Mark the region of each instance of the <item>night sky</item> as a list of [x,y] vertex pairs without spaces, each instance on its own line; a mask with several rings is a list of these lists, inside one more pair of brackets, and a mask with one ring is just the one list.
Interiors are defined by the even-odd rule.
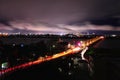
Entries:
[[90,31],[94,32],[101,31],[107,32],[114,31],[119,32],[120,30],[120,0],[0,0],[0,32],[17,33],[15,32],[28,33],[58,33],[79,32]]

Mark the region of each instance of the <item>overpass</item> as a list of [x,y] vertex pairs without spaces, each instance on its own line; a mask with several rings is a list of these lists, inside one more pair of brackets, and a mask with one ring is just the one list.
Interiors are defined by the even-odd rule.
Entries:
[[97,37],[83,41],[81,44],[82,45],[76,45],[73,47],[65,51],[55,54],[51,56],[43,57],[38,58],[38,60],[33,61],[29,62],[19,65],[5,69],[0,71],[0,77],[5,74],[10,73],[8,72],[12,72],[16,70],[26,68],[31,66],[34,65],[42,63],[48,61],[58,58],[64,56],[77,53],[83,50],[83,52],[81,52],[82,56],[82,59],[84,59],[84,53],[86,52],[87,48],[87,47],[96,42],[103,39],[105,37],[101,36],[99,36]]

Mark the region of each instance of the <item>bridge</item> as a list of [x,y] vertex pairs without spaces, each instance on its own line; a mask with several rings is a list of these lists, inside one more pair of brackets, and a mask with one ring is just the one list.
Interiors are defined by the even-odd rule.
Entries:
[[25,68],[29,67],[33,65],[35,65],[48,61],[58,58],[64,56],[77,53],[81,51],[82,51],[81,54],[82,59],[84,60],[85,58],[84,59],[84,54],[90,45],[98,41],[103,39],[105,37],[101,36],[99,36],[97,37],[83,41],[81,44],[82,45],[73,45],[74,47],[68,49],[68,50],[58,53],[55,54],[51,56],[42,57],[38,58],[38,60],[33,61],[29,62],[19,65],[5,69],[0,71],[0,77],[5,74],[9,73],[10,72],[16,71],[16,70]]

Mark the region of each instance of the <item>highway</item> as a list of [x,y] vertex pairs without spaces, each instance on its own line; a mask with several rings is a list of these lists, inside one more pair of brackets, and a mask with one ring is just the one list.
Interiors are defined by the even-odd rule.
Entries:
[[[23,69],[29,67],[33,65],[35,65],[48,61],[58,58],[64,56],[77,53],[79,52],[83,50],[83,52],[84,53],[86,53],[84,52],[88,49],[85,47],[87,47],[96,42],[103,39],[105,37],[102,36],[98,36],[100,37],[97,37],[83,41],[81,44],[82,45],[73,45],[75,46],[65,51],[58,53],[55,54],[51,56],[42,57],[38,58],[38,60],[33,61],[25,63],[20,65],[5,69],[0,71],[0,76],[1,76],[10,72],[11,72],[15,71],[19,69]],[[82,53],[82,51],[81,54],[82,54],[82,59],[84,59],[84,54],[83,54]]]

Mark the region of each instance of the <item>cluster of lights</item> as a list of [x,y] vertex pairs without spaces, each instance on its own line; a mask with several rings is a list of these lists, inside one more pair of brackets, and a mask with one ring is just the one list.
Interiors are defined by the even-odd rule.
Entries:
[[8,33],[0,33],[0,36],[8,36]]

